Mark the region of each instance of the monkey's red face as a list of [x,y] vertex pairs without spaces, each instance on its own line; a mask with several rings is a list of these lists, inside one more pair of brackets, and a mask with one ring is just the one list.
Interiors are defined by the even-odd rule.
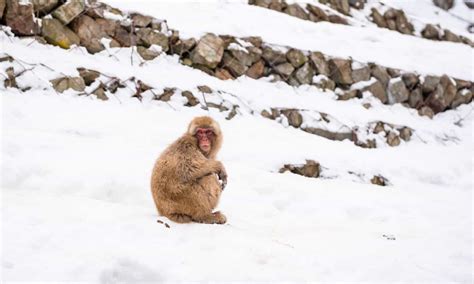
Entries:
[[211,150],[212,144],[212,142],[215,136],[215,134],[213,130],[209,128],[197,128],[195,136],[196,136],[200,150],[207,154]]

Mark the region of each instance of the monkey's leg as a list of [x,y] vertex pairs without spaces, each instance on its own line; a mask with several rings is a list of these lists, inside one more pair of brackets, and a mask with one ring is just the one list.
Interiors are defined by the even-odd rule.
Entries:
[[226,223],[226,218],[224,214],[223,214],[219,211],[207,215],[194,217],[193,216],[193,221],[201,223],[212,224],[222,224]]
[[189,223],[193,221],[192,219],[189,215],[177,213],[173,213],[165,216],[169,218],[169,219],[177,223]]

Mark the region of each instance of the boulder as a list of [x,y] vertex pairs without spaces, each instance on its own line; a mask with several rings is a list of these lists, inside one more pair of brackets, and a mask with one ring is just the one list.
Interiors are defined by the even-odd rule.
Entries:
[[141,28],[136,32],[137,36],[137,41],[139,45],[142,45],[146,47],[149,47],[153,45],[157,45],[161,47],[163,52],[167,52],[169,48],[169,42],[168,37],[164,34],[160,32],[158,32],[150,28]]
[[443,36],[443,40],[453,42],[459,43],[462,42],[462,41],[459,36],[450,31],[451,30],[445,29],[444,32]]
[[314,5],[308,3],[306,7],[306,8],[309,12],[309,19],[314,22],[325,21],[329,21],[329,18],[325,12],[320,8]]
[[324,129],[312,127],[307,127],[302,129],[303,131],[319,136],[335,141],[342,141],[347,139],[351,141],[355,141],[355,135],[351,132],[334,132]]
[[433,40],[439,40],[440,38],[440,34],[438,28],[431,24],[427,24],[423,30],[421,31],[421,35],[425,38]]
[[399,10],[395,21],[396,21],[397,30],[401,33],[404,34],[413,34],[414,29],[413,25],[409,22],[405,15],[405,13],[401,10]]
[[350,15],[350,9],[349,0],[330,0],[330,4],[332,8],[345,15]]
[[69,24],[72,20],[81,14],[85,9],[85,0],[69,0],[60,6],[52,12],[52,15],[62,23],[65,25]]
[[153,17],[147,16],[138,13],[135,13],[131,14],[131,19],[134,26],[134,27],[138,28],[143,27],[141,28],[151,25],[152,21],[153,21]]
[[372,20],[378,27],[383,28],[387,28],[387,23],[384,17],[379,13],[377,9],[373,8],[371,10],[371,14]]
[[317,74],[326,75],[324,76],[329,76],[330,73],[328,64],[324,56],[321,52],[311,52],[309,56],[310,60],[313,64],[315,68]]
[[362,92],[369,91],[374,96],[380,100],[383,104],[386,104],[388,100],[386,89],[385,89],[380,81],[376,80],[373,83],[365,87],[361,90]]
[[294,4],[289,5],[282,11],[285,13],[292,16],[297,17],[304,20],[308,20],[309,18],[308,14],[307,14],[302,7],[297,4],[296,3]]
[[240,62],[240,61],[231,55],[227,51],[224,53],[223,60],[223,67],[227,69],[234,77],[238,77],[242,75],[247,71],[248,67]]
[[293,65],[289,63],[286,62],[278,65],[274,67],[274,70],[279,74],[283,76],[285,77],[283,78],[287,78],[293,73],[294,69]]
[[264,73],[264,69],[265,65],[263,60],[259,60],[259,61],[255,63],[246,71],[246,75],[254,79],[258,79],[262,77]]
[[440,81],[440,77],[428,75],[424,78],[422,86],[422,90],[425,94],[433,92],[436,88]]
[[342,17],[341,17],[337,15],[333,14],[328,16],[329,22],[337,24],[349,25],[348,24],[347,20]]
[[404,83],[401,79],[398,78],[390,80],[388,88],[388,103],[390,104],[401,103],[407,101],[409,97],[409,92],[406,87]]
[[135,36],[123,27],[119,25],[117,25],[114,34],[113,38],[123,47],[131,47],[133,42],[135,45],[136,40]]
[[380,175],[376,175],[370,180],[372,184],[381,186],[385,186],[388,185],[388,180],[384,177]]
[[361,91],[359,90],[353,89],[355,90],[351,90],[347,91],[343,94],[339,96],[338,96],[337,100],[341,100],[343,101],[350,100],[350,99],[358,97],[359,99],[361,96]]
[[215,72],[215,76],[220,79],[223,80],[230,80],[235,79],[230,72],[225,69],[221,68],[217,68]]
[[443,75],[440,79],[440,85],[442,86],[446,103],[446,109],[451,104],[455,97],[457,92],[456,83],[451,78],[446,75]]
[[138,46],[137,49],[137,51],[141,57],[145,60],[152,60],[159,56],[162,53],[152,48],[147,48],[143,46]]
[[463,89],[458,91],[454,99],[451,103],[450,107],[453,109],[458,107],[458,106],[462,104],[466,104],[470,102],[471,101],[473,96],[472,91],[467,89]]
[[364,8],[365,2],[365,0],[349,0],[349,5],[352,7],[360,10]]
[[57,19],[51,18],[44,18],[42,22],[42,28],[41,35],[46,39],[48,43],[59,46],[66,49],[70,48],[73,45],[80,45],[80,38],[72,31],[68,28],[62,25]]
[[54,79],[50,81],[52,83],[53,87],[57,92],[61,93],[70,88],[76,91],[80,92],[84,91],[85,87],[85,85],[84,80],[80,77],[64,77],[60,78]]
[[282,63],[286,63],[287,62],[286,55],[278,51],[274,50],[269,47],[265,47],[262,52],[262,56],[267,63],[271,66],[275,66]]
[[412,130],[411,129],[407,127],[403,127],[403,128],[399,130],[400,136],[400,138],[407,142],[411,139],[412,134]]
[[330,79],[323,75],[318,75],[320,76],[315,77],[316,80],[313,79],[313,85],[324,90],[330,90],[334,91],[336,87],[336,83]]
[[434,114],[433,110],[429,107],[428,106],[425,106],[421,107],[418,111],[419,115],[422,116],[426,116],[430,118],[431,119],[433,118]]
[[95,21],[97,25],[99,25],[101,30],[106,34],[111,37],[115,36],[115,32],[118,26],[119,26],[119,22],[115,20],[108,19],[102,18],[94,18]]
[[109,36],[103,30],[99,24],[92,18],[86,15],[82,15],[74,20],[71,25],[72,29],[80,39],[80,44],[87,48],[88,52],[92,53],[96,53],[104,50],[104,47],[100,41],[103,37]]
[[7,0],[4,2],[4,6],[6,1],[6,10],[4,16],[4,20],[6,25],[10,27],[12,32],[17,35],[36,35],[39,31],[39,27],[35,21],[34,14],[34,7],[32,3],[24,3],[24,1],[18,0]]
[[351,61],[350,60],[340,59],[330,59],[328,63],[330,72],[330,78],[336,82],[337,83],[345,85],[348,85],[353,83],[352,76]]
[[301,85],[302,84],[310,84],[312,83],[312,79],[315,74],[315,73],[310,64],[308,63],[310,62],[307,62],[295,72],[295,77]]
[[436,89],[426,98],[425,103],[428,106],[432,109],[435,114],[444,111],[448,105],[447,101],[444,95],[444,91],[442,86],[438,85]]
[[360,82],[363,81],[367,81],[370,79],[371,75],[370,69],[368,66],[364,66],[362,67],[357,69],[353,69],[352,72],[352,79],[354,83]]
[[289,171],[295,174],[302,175],[302,176],[316,178],[320,176],[321,169],[319,163],[313,160],[306,160],[306,164],[304,165],[299,166],[299,165],[286,164],[278,171],[281,173],[285,173],[283,172]]
[[214,68],[218,65],[222,58],[224,53],[224,41],[219,37],[213,34],[209,33],[201,38],[191,54],[191,60],[196,64],[200,64],[206,66],[210,68]]
[[264,8],[268,8],[272,1],[273,0],[249,0],[249,4],[252,5],[259,6]]
[[210,94],[214,91],[209,87],[210,86],[205,85],[201,85],[197,87],[200,92]]
[[77,68],[78,73],[79,71],[80,78],[81,76],[86,86],[90,86],[100,75],[100,71],[99,73],[98,71],[84,68]]
[[392,131],[388,133],[386,140],[388,145],[392,147],[394,147],[400,145],[401,141],[397,134],[394,132]]
[[410,93],[408,101],[410,107],[419,109],[418,108],[423,105],[423,94],[421,88],[422,87],[418,87],[414,89],[410,92]]
[[4,18],[3,17],[4,12],[6,5],[6,0],[0,0],[0,19]]
[[194,96],[192,92],[188,91],[184,91],[180,94],[188,100],[186,106],[190,106],[191,107],[196,105],[199,104],[199,100],[195,97]]
[[286,54],[286,56],[288,60],[293,66],[293,67],[298,68],[304,64],[308,61],[308,59],[304,54],[304,53],[299,50],[294,49],[290,49]]
[[413,73],[406,73],[402,75],[402,79],[405,84],[405,85],[409,90],[413,90],[417,85],[419,83],[419,79],[417,75]]
[[181,56],[186,53],[189,53],[196,45],[196,41],[194,38],[190,38],[188,39],[180,39],[173,44],[171,45],[172,51],[175,54],[177,54]]
[[53,10],[58,4],[58,0],[32,0],[32,1],[34,8],[34,12],[40,14],[46,14]]
[[452,8],[454,4],[454,0],[433,0],[434,5],[442,9],[447,10],[451,9]]
[[385,67],[380,66],[375,64],[374,63],[371,67],[371,75],[381,82],[385,89],[386,87],[387,89],[390,79],[391,79]]
[[254,61],[252,60],[254,59],[251,54],[247,50],[233,49],[229,49],[230,54],[236,59],[243,65],[247,67],[251,66]]
[[299,112],[298,110],[282,110],[283,115],[284,115],[287,117],[289,125],[294,126],[292,127],[298,128],[302,125],[303,121],[303,117],[302,116]]

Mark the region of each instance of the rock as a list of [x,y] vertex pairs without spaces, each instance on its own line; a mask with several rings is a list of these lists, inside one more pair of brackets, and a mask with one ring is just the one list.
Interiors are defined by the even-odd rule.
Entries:
[[329,21],[329,17],[327,15],[322,9],[318,7],[308,3],[306,7],[306,8],[309,12],[309,19],[314,22],[325,21]]
[[50,81],[52,83],[53,87],[56,91],[61,93],[68,89],[72,88],[74,90],[80,92],[84,91],[85,87],[85,85],[84,80],[80,77],[64,77],[60,78],[54,79]]
[[345,15],[350,15],[350,10],[349,1],[347,0],[330,0],[330,4],[332,8]]
[[312,83],[312,79],[315,74],[315,73],[311,66],[309,62],[307,62],[301,67],[297,70],[295,74],[295,78],[297,79],[300,84],[310,84]]
[[349,5],[352,7],[360,10],[364,8],[365,0],[349,0]]
[[264,8],[268,8],[272,1],[273,0],[249,0],[249,4],[252,5],[259,6]]
[[387,28],[387,23],[384,17],[379,13],[377,9],[373,8],[371,10],[371,16],[374,23],[379,27],[383,28]]
[[337,15],[336,15],[333,14],[328,16],[329,22],[337,24],[349,25],[348,24],[347,20]]
[[319,75],[324,77],[325,78],[321,78],[315,77],[319,79],[316,80],[318,81],[314,81],[313,85],[324,90],[330,90],[334,91],[336,87],[336,83],[330,79],[323,75]]
[[398,14],[399,14],[399,11],[393,8],[389,8],[384,14],[384,18],[387,20],[394,20],[396,19]]
[[197,87],[200,92],[210,94],[213,92],[211,88],[209,86],[205,85],[201,85]]
[[274,50],[269,47],[265,47],[262,52],[262,56],[267,63],[271,66],[273,67],[279,64],[287,62],[286,55],[278,51]]
[[433,110],[429,107],[428,106],[425,106],[421,107],[418,111],[419,115],[424,116],[426,116],[430,118],[431,119],[433,118],[434,114]]
[[118,21],[113,20],[109,19],[101,18],[97,18],[95,19],[94,19],[97,25],[99,25],[101,30],[107,35],[111,37],[115,36],[115,32],[117,28],[119,25]]
[[298,128],[302,125],[303,121],[303,118],[301,114],[296,110],[282,110],[283,116],[284,114],[287,118],[290,125],[296,128]]
[[401,141],[399,137],[398,137],[396,133],[391,131],[391,132],[388,133],[387,138],[387,142],[389,146],[394,147],[400,145]]
[[38,33],[39,29],[34,17],[34,9],[33,4],[25,2],[21,0],[6,0],[6,10],[4,16],[4,20],[6,25],[10,27],[12,32],[17,35],[34,35]]
[[415,108],[419,108],[423,103],[423,95],[422,91],[420,87],[416,87],[418,88],[413,89],[410,93],[408,101],[410,107]]
[[62,23],[65,25],[69,24],[72,20],[78,16],[84,11],[85,7],[85,1],[83,0],[69,0],[60,6],[52,12],[52,15]]
[[431,24],[427,24],[423,30],[421,31],[421,35],[425,38],[433,40],[438,40],[440,39],[440,35],[439,31],[435,26]]
[[220,62],[223,56],[224,52],[224,41],[219,37],[213,34],[209,33],[201,38],[191,54],[191,60],[196,64],[200,64],[206,66],[210,68],[215,68]]
[[100,83],[99,87],[94,90],[92,94],[94,95],[99,99],[104,101],[108,100],[108,98],[106,94],[106,86],[102,83]]
[[5,70],[6,75],[7,73],[7,77],[4,81],[4,87],[7,88],[18,88],[18,86],[16,80],[16,75],[13,67],[11,66]]
[[277,73],[281,75],[285,78],[287,78],[293,73],[294,69],[294,67],[289,63],[283,63],[278,65],[273,69],[277,72]]
[[444,95],[446,103],[446,108],[451,104],[455,97],[457,92],[456,84],[451,78],[446,75],[443,75],[440,79],[440,84],[444,91],[443,97]]
[[365,87],[361,90],[362,92],[369,91],[374,96],[380,100],[383,104],[386,104],[388,100],[386,89],[385,89],[380,81],[377,80],[371,84],[370,85]]
[[153,45],[157,45],[161,47],[163,52],[167,52],[169,48],[169,44],[168,37],[164,34],[160,32],[157,32],[150,28],[142,28],[137,31],[137,36],[138,44],[147,47],[149,47]]
[[135,36],[121,26],[117,25],[116,28],[113,38],[123,47],[128,47],[132,46],[132,41],[135,45]]
[[46,39],[48,43],[59,46],[66,49],[70,48],[73,45],[79,45],[80,39],[75,33],[68,28],[64,26],[57,20],[53,18],[44,18],[42,22],[42,36]]
[[174,88],[164,88],[163,93],[157,97],[157,100],[163,101],[165,102],[170,101],[171,97],[175,94],[176,89]]
[[474,2],[471,0],[463,0],[464,3],[468,8],[473,9],[474,9]]
[[402,79],[405,84],[405,85],[409,90],[413,90],[417,85],[419,83],[419,79],[417,75],[413,73],[406,73],[402,75]]
[[143,46],[138,46],[137,49],[137,51],[141,57],[145,60],[152,60],[159,56],[162,53],[152,48],[147,48]]
[[326,75],[324,76],[329,76],[330,73],[328,64],[323,54],[319,52],[311,52],[309,56],[310,60],[313,64],[315,68],[317,74]]
[[260,48],[252,46],[246,48],[249,54],[251,60],[251,64],[253,64],[260,60],[262,56],[262,51]]
[[230,72],[225,69],[221,68],[217,68],[215,74],[216,77],[222,80],[231,80],[235,79]]
[[390,80],[388,88],[388,103],[390,104],[401,103],[407,101],[409,97],[409,93],[404,83],[401,79],[395,78],[397,79],[394,79]]
[[131,19],[134,26],[138,28],[143,27],[141,28],[149,26],[152,22],[153,18],[149,16],[146,16],[138,13],[135,13],[131,14]]
[[352,79],[354,83],[360,82],[363,81],[367,81],[370,79],[371,75],[370,69],[368,66],[364,66],[362,67],[357,69],[353,69],[352,72]]
[[380,186],[384,186],[388,185],[388,180],[384,177],[380,175],[375,175],[377,176],[372,176],[374,177],[370,180],[372,184],[378,185]]
[[40,14],[46,14],[53,10],[58,4],[58,0],[32,0],[32,1],[34,8],[34,12]]
[[422,86],[422,90],[425,94],[433,92],[436,88],[440,81],[440,78],[436,76],[433,76],[429,75],[425,77]]
[[254,46],[258,48],[260,48],[262,46],[263,40],[258,36],[249,36],[251,37],[246,37],[242,38],[243,40],[248,42],[252,44]]
[[273,117],[271,113],[267,110],[262,110],[261,112],[261,116],[266,117],[264,118],[272,119],[272,120],[276,118],[274,117]]
[[469,81],[459,79],[455,79],[456,85],[458,90],[463,89],[467,89],[471,88],[471,82]]
[[400,33],[405,34],[413,34],[414,28],[412,24],[408,22],[407,17],[406,19],[405,13],[401,10],[400,9],[398,15],[397,13],[396,22],[397,29]]
[[392,68],[386,68],[387,72],[391,78],[401,77],[399,76],[401,76],[401,70]]
[[440,8],[446,10],[448,10],[452,8],[454,4],[454,0],[433,0],[434,5],[435,5]]
[[328,63],[329,68],[330,72],[330,78],[336,82],[337,83],[341,84],[348,85],[353,83],[352,76],[351,62],[350,60],[340,59],[330,59]]
[[250,53],[251,52],[241,50],[231,49],[228,51],[232,56],[239,61],[239,63],[247,67],[251,66],[253,63],[253,59]]
[[285,173],[283,172],[289,171],[295,174],[301,175],[307,177],[311,177],[315,178],[319,177],[321,171],[319,163],[313,160],[306,160],[306,164],[301,166],[286,164],[278,171],[281,173]]
[[400,134],[400,138],[407,142],[411,139],[412,134],[412,130],[411,129],[407,127],[403,127],[403,128],[399,130]]
[[104,37],[108,36],[102,29],[100,25],[92,18],[86,15],[82,15],[74,20],[71,24],[72,29],[80,39],[80,44],[87,48],[88,52],[93,54],[104,50],[104,46],[101,44],[100,40]]
[[451,103],[450,107],[453,109],[458,107],[458,106],[462,104],[466,104],[470,102],[471,101],[473,96],[472,91],[467,89],[463,89],[458,91],[454,99]]
[[238,77],[242,75],[246,72],[248,68],[238,60],[227,52],[224,53],[223,60],[223,67],[227,69],[233,76]]
[[309,19],[308,15],[301,6],[295,3],[295,4],[288,5],[283,11],[285,13],[292,16],[297,17],[304,20],[308,20]]
[[444,31],[443,40],[452,42],[456,42],[457,43],[462,42],[459,36],[450,31],[451,30],[445,29]]
[[80,76],[83,80],[86,86],[89,86],[101,75],[99,71],[83,68],[77,68],[78,71]]
[[324,129],[317,128],[311,127],[307,127],[301,130],[319,136],[335,141],[342,141],[347,139],[351,141],[355,141],[355,137],[353,133],[351,132],[334,132]]
[[288,60],[293,66],[293,67],[298,68],[304,64],[308,61],[308,59],[301,51],[294,49],[290,49],[286,54],[286,56]]
[[360,99],[361,95],[361,91],[359,90],[354,90],[356,89],[347,91],[342,95],[338,96],[338,100],[344,101],[349,100],[353,98],[359,97]]
[[380,121],[378,122],[377,122],[375,127],[374,128],[373,132],[374,134],[383,133],[381,132],[385,133],[385,130],[384,123]]
[[387,24],[387,28],[391,30],[395,30],[393,31],[397,30],[397,26],[396,21],[392,19],[388,19],[387,21],[386,19]]
[[0,0],[0,19],[4,18],[3,17],[4,12],[6,5],[6,0]]
[[447,101],[444,95],[444,90],[442,86],[438,85],[434,91],[426,98],[425,103],[428,106],[432,109],[435,114],[444,111],[448,105]]
[[192,92],[188,91],[183,91],[181,94],[182,96],[187,98],[188,101],[186,105],[187,106],[191,107],[196,105],[199,104],[199,100],[195,97],[194,96]]
[[196,40],[193,38],[189,38],[191,39],[180,39],[175,43],[171,45],[172,51],[172,52],[181,56],[184,54],[189,53],[196,45]]
[[265,65],[263,60],[260,60],[254,64],[246,71],[246,75],[254,79],[258,79],[262,77],[264,72],[264,69]]
[[390,80],[391,79],[386,69],[386,68],[373,64],[371,67],[371,75],[381,82],[384,88],[387,88]]

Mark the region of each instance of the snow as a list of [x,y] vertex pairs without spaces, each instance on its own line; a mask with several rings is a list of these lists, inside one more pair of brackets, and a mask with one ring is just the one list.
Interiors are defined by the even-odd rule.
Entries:
[[[232,81],[222,81],[180,64],[177,57],[163,54],[152,61],[142,62],[133,49],[109,49],[92,56],[82,48],[67,50],[9,37],[0,32],[1,56],[8,54],[18,61],[0,63],[1,75],[9,65],[23,74],[17,78],[18,85],[29,90],[5,89],[1,83],[1,144],[2,281],[55,282],[65,281],[113,283],[120,282],[269,282],[472,283],[473,123],[472,103],[437,115],[431,120],[400,105],[384,105],[372,97],[336,102],[334,92],[324,92],[312,86],[291,87],[282,82],[274,83],[242,77]],[[218,209],[225,213],[229,222],[225,225],[177,224],[157,215],[150,193],[149,180],[154,161],[161,151],[185,131],[190,120],[197,115],[212,115],[220,124],[226,139],[219,157],[226,167],[230,178]],[[300,38],[309,27],[303,21],[260,8],[224,1],[207,5],[158,3],[145,6],[133,5],[134,9],[146,9],[150,15],[168,20],[169,26],[189,35],[222,29],[234,35],[265,32],[265,40],[273,38],[273,44],[306,44]],[[331,122],[322,126],[330,130],[365,129],[377,121],[413,128],[413,139],[397,147],[361,148],[348,141],[333,141],[290,127],[282,116],[281,123],[260,117],[260,110],[274,108],[303,108],[305,126],[319,125],[324,112]],[[195,107],[183,107],[184,100],[177,94],[168,102],[157,102],[150,91],[144,92],[142,101],[130,97],[135,88],[130,83],[104,102],[92,96],[80,96],[72,89],[60,94],[52,89],[49,80],[64,76],[78,76],[77,67],[95,69],[104,74],[98,80],[137,78],[159,91],[169,87],[192,91],[201,103]],[[428,56],[423,52],[437,49],[452,57],[463,49],[462,45],[428,42],[410,52],[419,53],[421,59],[411,62],[405,53],[378,54],[400,36],[379,29],[373,38],[382,39],[374,57],[402,65],[409,64],[421,74],[435,72],[442,58]],[[314,159],[322,165],[322,178],[313,179],[277,171],[286,163],[303,163],[307,159]],[[231,120],[215,109],[203,110],[203,98],[197,90],[198,85],[207,85],[215,91],[205,100],[228,105],[239,105],[238,114]],[[247,23],[237,26],[235,20],[244,13],[266,16],[274,26],[273,34],[265,28],[248,29]],[[441,65],[449,75],[470,79],[473,75],[467,59],[458,63]],[[353,37],[344,54],[355,57],[365,43],[358,34]],[[315,30],[326,30],[336,37],[348,28],[317,24]],[[376,174],[389,179],[390,187],[373,186],[369,181]],[[404,36],[402,42],[414,45],[422,40]],[[195,21],[207,8],[211,20]],[[278,21],[282,20],[295,28],[293,35]],[[328,51],[338,53],[339,46],[327,42]],[[309,46],[318,42],[305,36]],[[218,12],[233,11],[223,18]],[[197,15],[186,19],[193,9]],[[370,101],[370,110],[361,106]]]

